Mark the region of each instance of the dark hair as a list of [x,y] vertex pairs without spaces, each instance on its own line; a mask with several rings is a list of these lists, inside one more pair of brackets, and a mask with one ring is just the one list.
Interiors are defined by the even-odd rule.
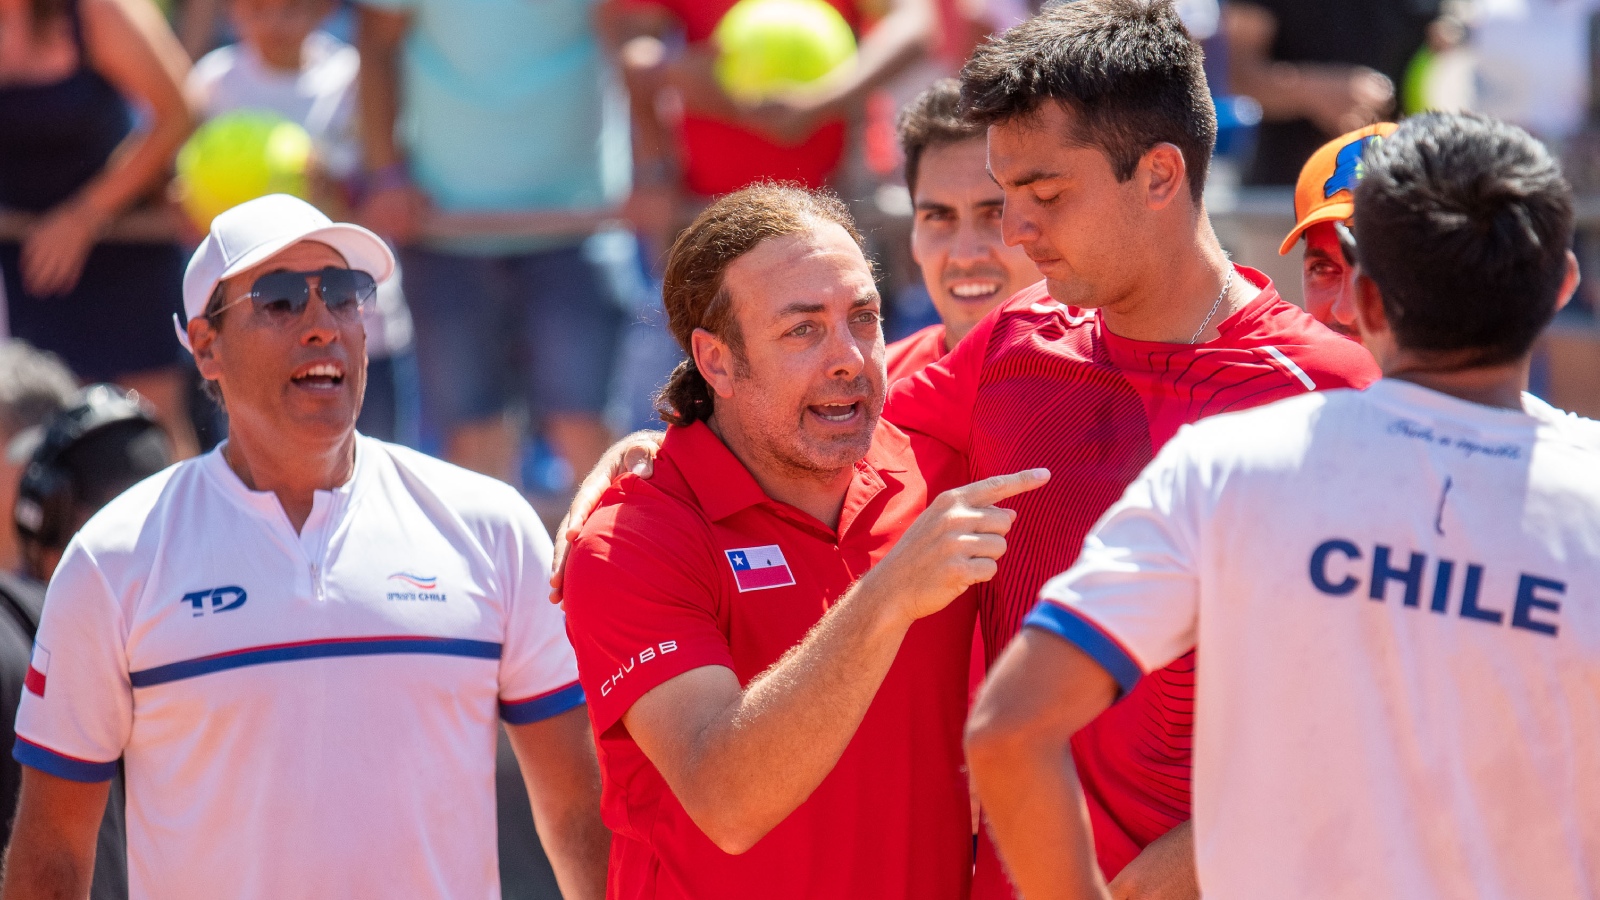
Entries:
[[720,198],[701,213],[677,238],[669,252],[664,273],[663,302],[671,332],[686,355],[657,397],[657,409],[664,422],[682,426],[709,419],[714,409],[714,394],[694,363],[691,338],[696,329],[705,329],[731,345],[737,362],[743,361],[743,341],[731,309],[731,297],[724,284],[724,273],[732,263],[768,239],[808,231],[817,224],[830,223],[843,227],[859,247],[864,242],[844,204],[835,196],[784,183],[758,183]]
[[1573,192],[1547,148],[1520,128],[1481,115],[1430,113],[1408,118],[1388,139],[1370,142],[1364,156],[1365,174],[1355,193],[1355,224],[1361,268],[1381,290],[1385,314],[1399,345],[1409,350],[1464,356],[1455,362],[1461,368],[1500,364],[1523,358],[1555,313],[1574,230]]
[[1187,34],[1171,0],[1080,0],[1047,6],[1038,15],[981,44],[960,73],[963,112],[982,127],[1034,115],[1044,101],[1060,102],[1074,114],[1077,132],[1066,139],[1102,150],[1120,182],[1131,178],[1145,152],[1163,141],[1178,146],[1184,157],[1192,199],[1200,201],[1216,136],[1216,117],[1202,65],[1203,53]]
[[0,441],[8,441],[23,430],[44,424],[54,415],[74,404],[79,390],[74,377],[56,354],[35,348],[18,337],[0,342]]
[[92,432],[60,455],[59,467],[71,476],[74,505],[80,516],[86,518],[134,484],[164,469],[171,461],[168,439],[160,427],[149,422],[129,421],[110,425]]
[[967,119],[960,111],[960,82],[953,78],[944,78],[935,82],[915,98],[901,111],[896,124],[898,139],[905,159],[904,170],[907,185],[914,195],[922,155],[929,147],[947,145],[985,136],[985,127]]

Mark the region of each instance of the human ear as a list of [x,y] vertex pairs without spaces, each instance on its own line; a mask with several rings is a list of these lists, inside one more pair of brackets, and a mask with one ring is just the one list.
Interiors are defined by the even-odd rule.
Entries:
[[187,332],[196,366],[202,376],[208,380],[217,380],[220,375],[221,365],[218,357],[216,344],[218,333],[210,319],[197,317],[187,322]]
[[1354,279],[1354,303],[1357,328],[1365,344],[1372,347],[1374,338],[1388,333],[1390,329],[1384,309],[1381,292],[1375,282],[1358,269]]
[[732,349],[728,344],[708,330],[696,328],[691,337],[691,351],[697,368],[712,390],[719,397],[733,397],[733,389],[735,361]]
[[1556,302],[1556,311],[1563,309],[1572,298],[1581,279],[1579,264],[1574,252],[1569,249],[1566,253],[1566,269]]
[[1141,158],[1137,177],[1141,178],[1145,187],[1147,205],[1154,210],[1163,209],[1187,190],[1187,165],[1181,150],[1173,143],[1163,142],[1150,147]]

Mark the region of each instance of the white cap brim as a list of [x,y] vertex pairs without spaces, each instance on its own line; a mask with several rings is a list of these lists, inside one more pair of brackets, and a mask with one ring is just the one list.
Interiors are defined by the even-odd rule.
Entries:
[[[393,277],[396,267],[394,255],[386,243],[372,231],[358,225],[347,223],[330,223],[301,231],[291,231],[255,245],[235,259],[214,277],[199,285],[190,284],[187,272],[185,287],[185,316],[190,320],[203,314],[205,306],[218,283],[262,264],[295,244],[308,241],[323,243],[342,255],[348,268],[368,272],[379,284]],[[192,353],[184,322],[174,314],[174,325],[180,343]],[[203,245],[196,253],[196,258],[209,249]]]

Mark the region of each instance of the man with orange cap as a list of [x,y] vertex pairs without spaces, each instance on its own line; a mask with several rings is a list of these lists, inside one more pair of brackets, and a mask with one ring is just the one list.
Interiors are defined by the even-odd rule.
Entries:
[[1296,224],[1280,246],[1280,255],[1287,255],[1303,235],[1306,242],[1302,272],[1303,297],[1306,310],[1323,325],[1356,340],[1353,285],[1355,264],[1355,241],[1347,226],[1353,214],[1353,190],[1365,172],[1361,157],[1369,144],[1380,141],[1398,127],[1392,123],[1378,123],[1345,134],[1325,144],[1310,157],[1300,172],[1295,191]]

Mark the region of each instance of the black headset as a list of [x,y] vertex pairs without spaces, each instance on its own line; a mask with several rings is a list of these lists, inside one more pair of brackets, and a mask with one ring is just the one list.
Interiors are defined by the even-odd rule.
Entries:
[[135,421],[156,429],[161,427],[137,396],[114,385],[101,383],[84,388],[78,405],[60,413],[51,420],[41,442],[33,452],[23,474],[13,512],[13,520],[18,533],[23,539],[48,547],[61,547],[70,536],[76,499],[73,475],[62,463],[63,456],[86,438],[108,427]]

